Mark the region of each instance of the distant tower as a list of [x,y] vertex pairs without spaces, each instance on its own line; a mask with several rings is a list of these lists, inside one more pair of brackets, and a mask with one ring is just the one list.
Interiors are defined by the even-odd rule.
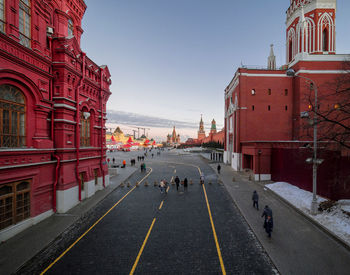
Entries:
[[173,143],[176,143],[176,134],[175,127],[174,125],[172,134],[171,139]]
[[336,50],[335,41],[335,24],[336,0],[290,0],[291,4],[286,13],[287,14],[286,27],[286,51],[287,63],[292,62],[298,55],[303,53],[316,54],[335,54]]
[[199,126],[198,136],[198,140],[201,140],[205,138],[204,124],[202,119],[202,115],[201,114],[201,118]]
[[270,54],[268,58],[268,70],[276,70],[276,58],[274,54],[273,48],[273,44],[271,44],[270,47],[271,47],[270,50]]
[[211,127],[210,134],[215,134],[217,132],[216,127],[216,121],[213,119],[211,123]]

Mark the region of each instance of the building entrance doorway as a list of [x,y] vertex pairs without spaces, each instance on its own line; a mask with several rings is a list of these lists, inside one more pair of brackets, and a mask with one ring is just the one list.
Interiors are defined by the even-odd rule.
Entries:
[[248,169],[253,170],[253,157],[252,155],[248,155],[244,154],[243,157],[243,169]]

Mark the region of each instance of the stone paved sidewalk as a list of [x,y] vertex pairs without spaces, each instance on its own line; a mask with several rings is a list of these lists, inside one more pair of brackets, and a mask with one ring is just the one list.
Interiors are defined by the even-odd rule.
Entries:
[[[350,252],[314,224],[312,223],[290,206],[285,203],[276,195],[266,189],[263,184],[250,181],[243,174],[235,172],[231,167],[222,164],[221,174],[219,176],[230,195],[235,203],[276,266],[281,274],[349,274]],[[263,219],[261,215],[265,205],[269,205],[273,211],[274,223],[274,231],[270,240],[263,228]],[[260,209],[258,212],[252,205],[252,194],[255,189],[259,195],[259,205]],[[212,168],[216,171],[216,164],[212,164]]]
[[132,175],[137,169],[133,167],[127,167],[124,169],[118,169],[118,175],[110,178],[110,185],[106,188],[97,192],[94,196],[81,202],[81,203],[64,214],[55,214],[41,222],[27,229],[8,240],[0,244],[0,274],[3,275],[13,273],[34,256],[53,241],[58,236],[79,219],[83,215],[87,212],[114,190],[124,181]]

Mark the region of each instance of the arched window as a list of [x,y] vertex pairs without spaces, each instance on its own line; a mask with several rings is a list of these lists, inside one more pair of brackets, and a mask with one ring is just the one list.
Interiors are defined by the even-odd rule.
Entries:
[[80,122],[81,122],[80,135],[80,146],[85,147],[90,146],[90,113],[85,111],[81,113]]
[[30,47],[31,33],[31,15],[30,0],[20,0],[19,3],[19,23],[20,43],[26,47]]
[[4,0],[0,0],[0,32],[5,32],[5,13],[4,4]]
[[25,100],[23,95],[21,91],[15,87],[8,85],[0,85],[0,147],[21,147],[25,146]]
[[289,62],[291,62],[293,57],[293,42],[291,39],[289,42],[289,46],[288,50],[289,50],[288,54],[288,58]]
[[322,48],[324,52],[327,52],[328,50],[328,33],[327,29],[324,29],[322,35],[323,41],[322,39],[323,44]]
[[72,20],[70,19],[68,19],[68,35],[69,37],[74,36],[74,25]]

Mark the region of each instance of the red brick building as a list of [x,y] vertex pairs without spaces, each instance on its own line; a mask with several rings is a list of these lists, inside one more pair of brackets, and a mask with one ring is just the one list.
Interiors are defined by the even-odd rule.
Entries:
[[56,211],[65,212],[85,198],[92,196],[96,191],[108,185],[108,171],[105,159],[105,135],[106,103],[110,95],[109,87],[111,83],[109,69],[105,66],[99,66],[86,56],[80,47],[80,38],[83,32],[81,22],[86,6],[83,0],[58,0],[48,1],[26,0],[0,0],[0,240],[6,239],[27,227],[49,216]]
[[[309,99],[313,95],[314,89],[313,84],[301,77],[306,77],[310,79],[316,84],[319,97],[326,93],[330,83],[334,83],[339,76],[348,73],[344,68],[344,60],[350,60],[350,55],[335,55],[335,26],[336,0],[290,0],[291,5],[287,11],[286,32],[287,47],[286,51],[287,65],[277,70],[272,46],[266,69],[258,69],[242,67],[237,70],[233,78],[225,90],[225,148],[224,161],[232,166],[235,170],[252,169],[256,180],[285,180],[297,185],[301,183],[301,187],[310,190],[312,181],[312,172],[300,173],[300,177],[294,177],[298,170],[288,170],[277,166],[282,162],[281,155],[289,150],[301,149],[305,144],[312,145],[312,129],[303,126],[308,122],[301,117],[301,112],[308,111]],[[296,77],[290,77],[286,75],[286,70],[291,67],[296,73]],[[334,102],[330,99],[322,102],[323,106],[333,106]],[[322,194],[331,197],[329,189]],[[350,191],[348,187],[344,192],[350,197]],[[290,160],[297,159],[289,157],[289,163],[284,164],[291,166]],[[303,159],[302,167],[306,166]]]

